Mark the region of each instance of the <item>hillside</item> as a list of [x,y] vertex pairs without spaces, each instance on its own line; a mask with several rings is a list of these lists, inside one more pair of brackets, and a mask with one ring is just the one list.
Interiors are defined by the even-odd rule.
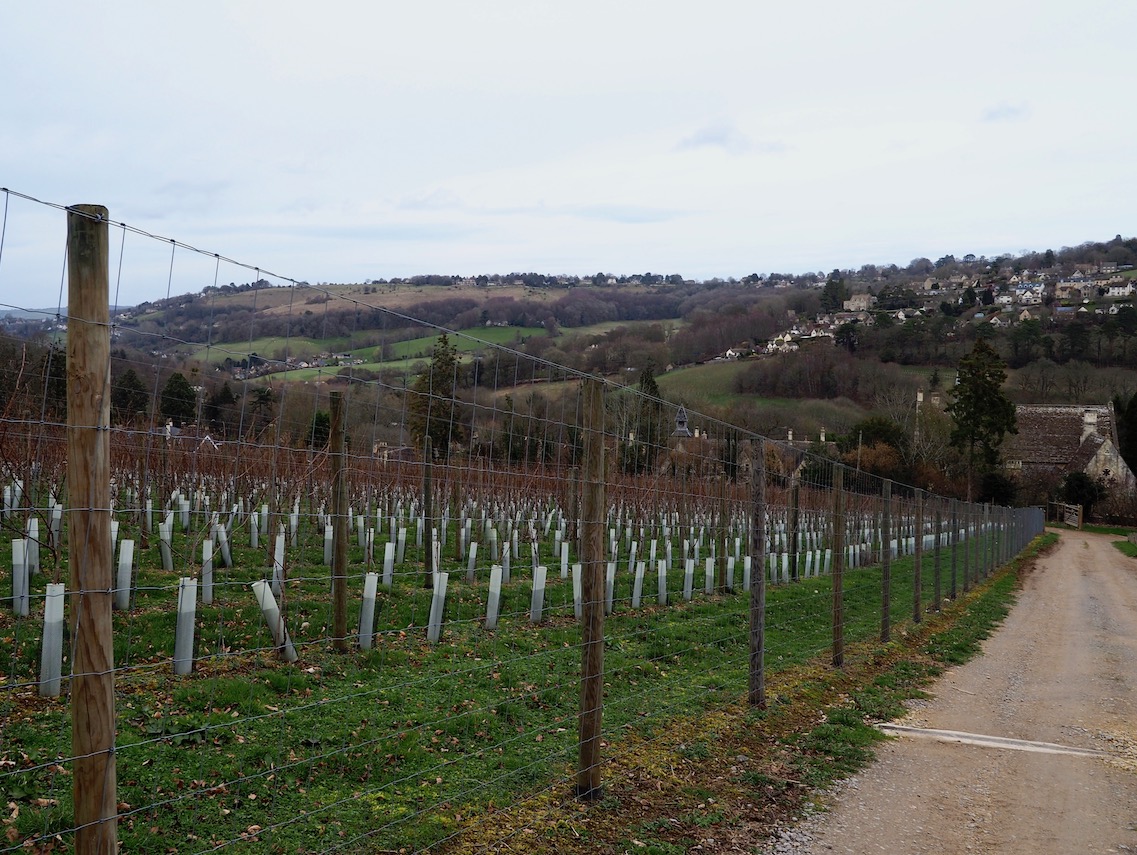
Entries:
[[[996,258],[948,256],[820,273],[748,275],[744,278],[695,282],[674,274],[553,276],[531,273],[469,277],[431,276],[356,284],[278,284],[262,281],[213,287],[116,312],[115,346],[120,365],[151,376],[157,363],[160,384],[175,369],[198,376],[207,395],[227,381],[244,384],[327,383],[342,375],[363,379],[384,377],[400,388],[428,360],[440,329],[450,330],[463,371],[489,371],[499,393],[532,374],[532,364],[555,364],[628,382],[647,369],[657,376],[663,395],[690,408],[770,435],[840,433],[868,415],[908,407],[918,389],[949,388],[957,362],[980,337],[992,342],[1011,368],[1005,390],[1017,402],[1096,402],[1129,397],[1137,386],[1137,315],[1133,295],[1137,240],[1117,238],[1104,242]],[[2,327],[12,340],[62,332],[58,319],[8,317]]]

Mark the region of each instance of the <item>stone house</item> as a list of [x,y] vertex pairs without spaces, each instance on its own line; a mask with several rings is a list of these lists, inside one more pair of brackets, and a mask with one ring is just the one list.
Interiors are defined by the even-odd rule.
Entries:
[[1054,488],[1068,473],[1081,472],[1130,492],[1137,486],[1137,479],[1120,455],[1115,412],[1111,404],[1099,405],[1020,405],[1016,407],[1018,434],[1006,437],[1001,449],[1004,464],[1010,475],[1018,480]]

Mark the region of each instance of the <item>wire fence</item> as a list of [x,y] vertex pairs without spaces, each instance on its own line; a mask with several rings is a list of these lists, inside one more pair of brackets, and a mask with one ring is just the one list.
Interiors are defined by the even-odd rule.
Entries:
[[[511,807],[539,796],[551,805],[597,797],[620,763],[673,726],[740,699],[763,707],[767,674],[818,659],[841,667],[847,645],[888,637],[989,575],[1043,529],[1042,511],[969,504],[868,475],[825,455],[825,446],[777,442],[661,400],[649,374],[602,382],[495,341],[496,328],[448,330],[401,313],[379,286],[313,287],[114,222],[96,207],[66,209],[5,191],[0,277],[3,293],[43,294],[45,283],[63,282],[55,309],[29,304],[1,335],[0,478],[3,482],[0,627],[0,788],[8,804],[0,850],[143,851],[440,851],[456,843],[494,851],[523,830],[498,820]],[[25,222],[47,215],[65,236],[64,270],[19,273]],[[115,288],[138,277],[195,294],[119,311]],[[20,323],[52,327],[28,339]]]

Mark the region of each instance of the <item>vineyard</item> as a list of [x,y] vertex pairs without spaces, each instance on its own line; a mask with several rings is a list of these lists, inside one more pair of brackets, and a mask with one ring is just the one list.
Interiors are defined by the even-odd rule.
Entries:
[[[111,354],[114,330],[105,289],[84,303],[91,239],[106,253],[106,212],[68,211],[70,299],[65,346],[12,365],[0,434],[4,587],[0,613],[0,790],[9,806],[0,851],[99,851],[116,837],[125,851],[445,851],[473,831],[487,850],[506,845],[494,816],[538,794],[555,803],[599,798],[615,757],[728,703],[765,707],[768,676],[814,660],[841,668],[846,645],[889,636],[960,595],[1018,553],[1043,527],[1041,511],[970,504],[870,476],[810,449],[772,441],[672,405],[643,388],[600,381],[484,344],[481,383],[463,383],[443,329],[430,366],[417,374],[331,374],[323,384],[271,387],[246,376],[225,412],[206,416],[208,383],[196,391],[196,413],[179,423],[159,417],[160,371],[134,357]],[[113,418],[110,403],[126,370],[155,380],[148,399]]]

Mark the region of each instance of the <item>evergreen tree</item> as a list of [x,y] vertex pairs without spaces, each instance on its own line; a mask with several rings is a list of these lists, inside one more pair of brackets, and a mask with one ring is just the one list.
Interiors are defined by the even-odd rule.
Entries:
[[968,471],[968,498],[970,502],[972,474],[975,464],[976,451],[979,451],[979,463],[983,471],[991,471],[998,461],[999,446],[1005,435],[1017,433],[1015,407],[1002,390],[1006,375],[1005,365],[996,352],[987,342],[981,339],[977,341],[972,352],[961,360],[958,367],[958,383],[951,392],[952,400],[945,408],[955,422],[951,434],[951,443],[966,454]]
[[1060,497],[1065,503],[1081,505],[1083,509],[1083,519],[1089,519],[1094,505],[1106,497],[1106,491],[1103,485],[1083,472],[1071,472],[1066,475],[1060,488]]
[[140,416],[145,417],[149,407],[150,395],[142,381],[133,368],[129,368],[114,381],[111,396],[112,413],[115,420],[119,422],[130,422]]
[[662,448],[667,433],[660,391],[654,375],[654,367],[650,362],[640,373],[636,399],[627,412],[630,422],[625,429],[621,429],[620,462],[622,469],[630,474],[642,474],[651,471]]
[[159,406],[161,415],[167,419],[172,419],[177,426],[193,421],[196,415],[196,406],[197,396],[195,391],[183,374],[176,372],[169,378],[161,393]]
[[221,387],[208,396],[203,406],[203,416],[210,424],[212,429],[220,430],[223,436],[228,436],[231,430],[236,427],[238,420],[238,415],[236,407],[237,400],[227,380]]
[[821,293],[821,307],[823,311],[831,313],[841,310],[845,301],[850,297],[843,278],[838,270],[834,270],[830,275]]
[[1137,394],[1133,394],[1124,408],[1115,405],[1115,412],[1117,416],[1119,439],[1119,452],[1132,471],[1137,471]]
[[430,365],[418,376],[408,393],[407,412],[407,426],[420,446],[426,436],[430,436],[433,452],[438,459],[448,460],[453,442],[462,442],[465,426],[461,424],[460,411],[455,395],[457,383],[458,360],[456,347],[450,342],[446,334],[441,334],[435,346]]
[[317,411],[314,415],[310,438],[310,447],[317,449],[323,448],[329,443],[331,428],[331,420],[330,413],[323,411]]

